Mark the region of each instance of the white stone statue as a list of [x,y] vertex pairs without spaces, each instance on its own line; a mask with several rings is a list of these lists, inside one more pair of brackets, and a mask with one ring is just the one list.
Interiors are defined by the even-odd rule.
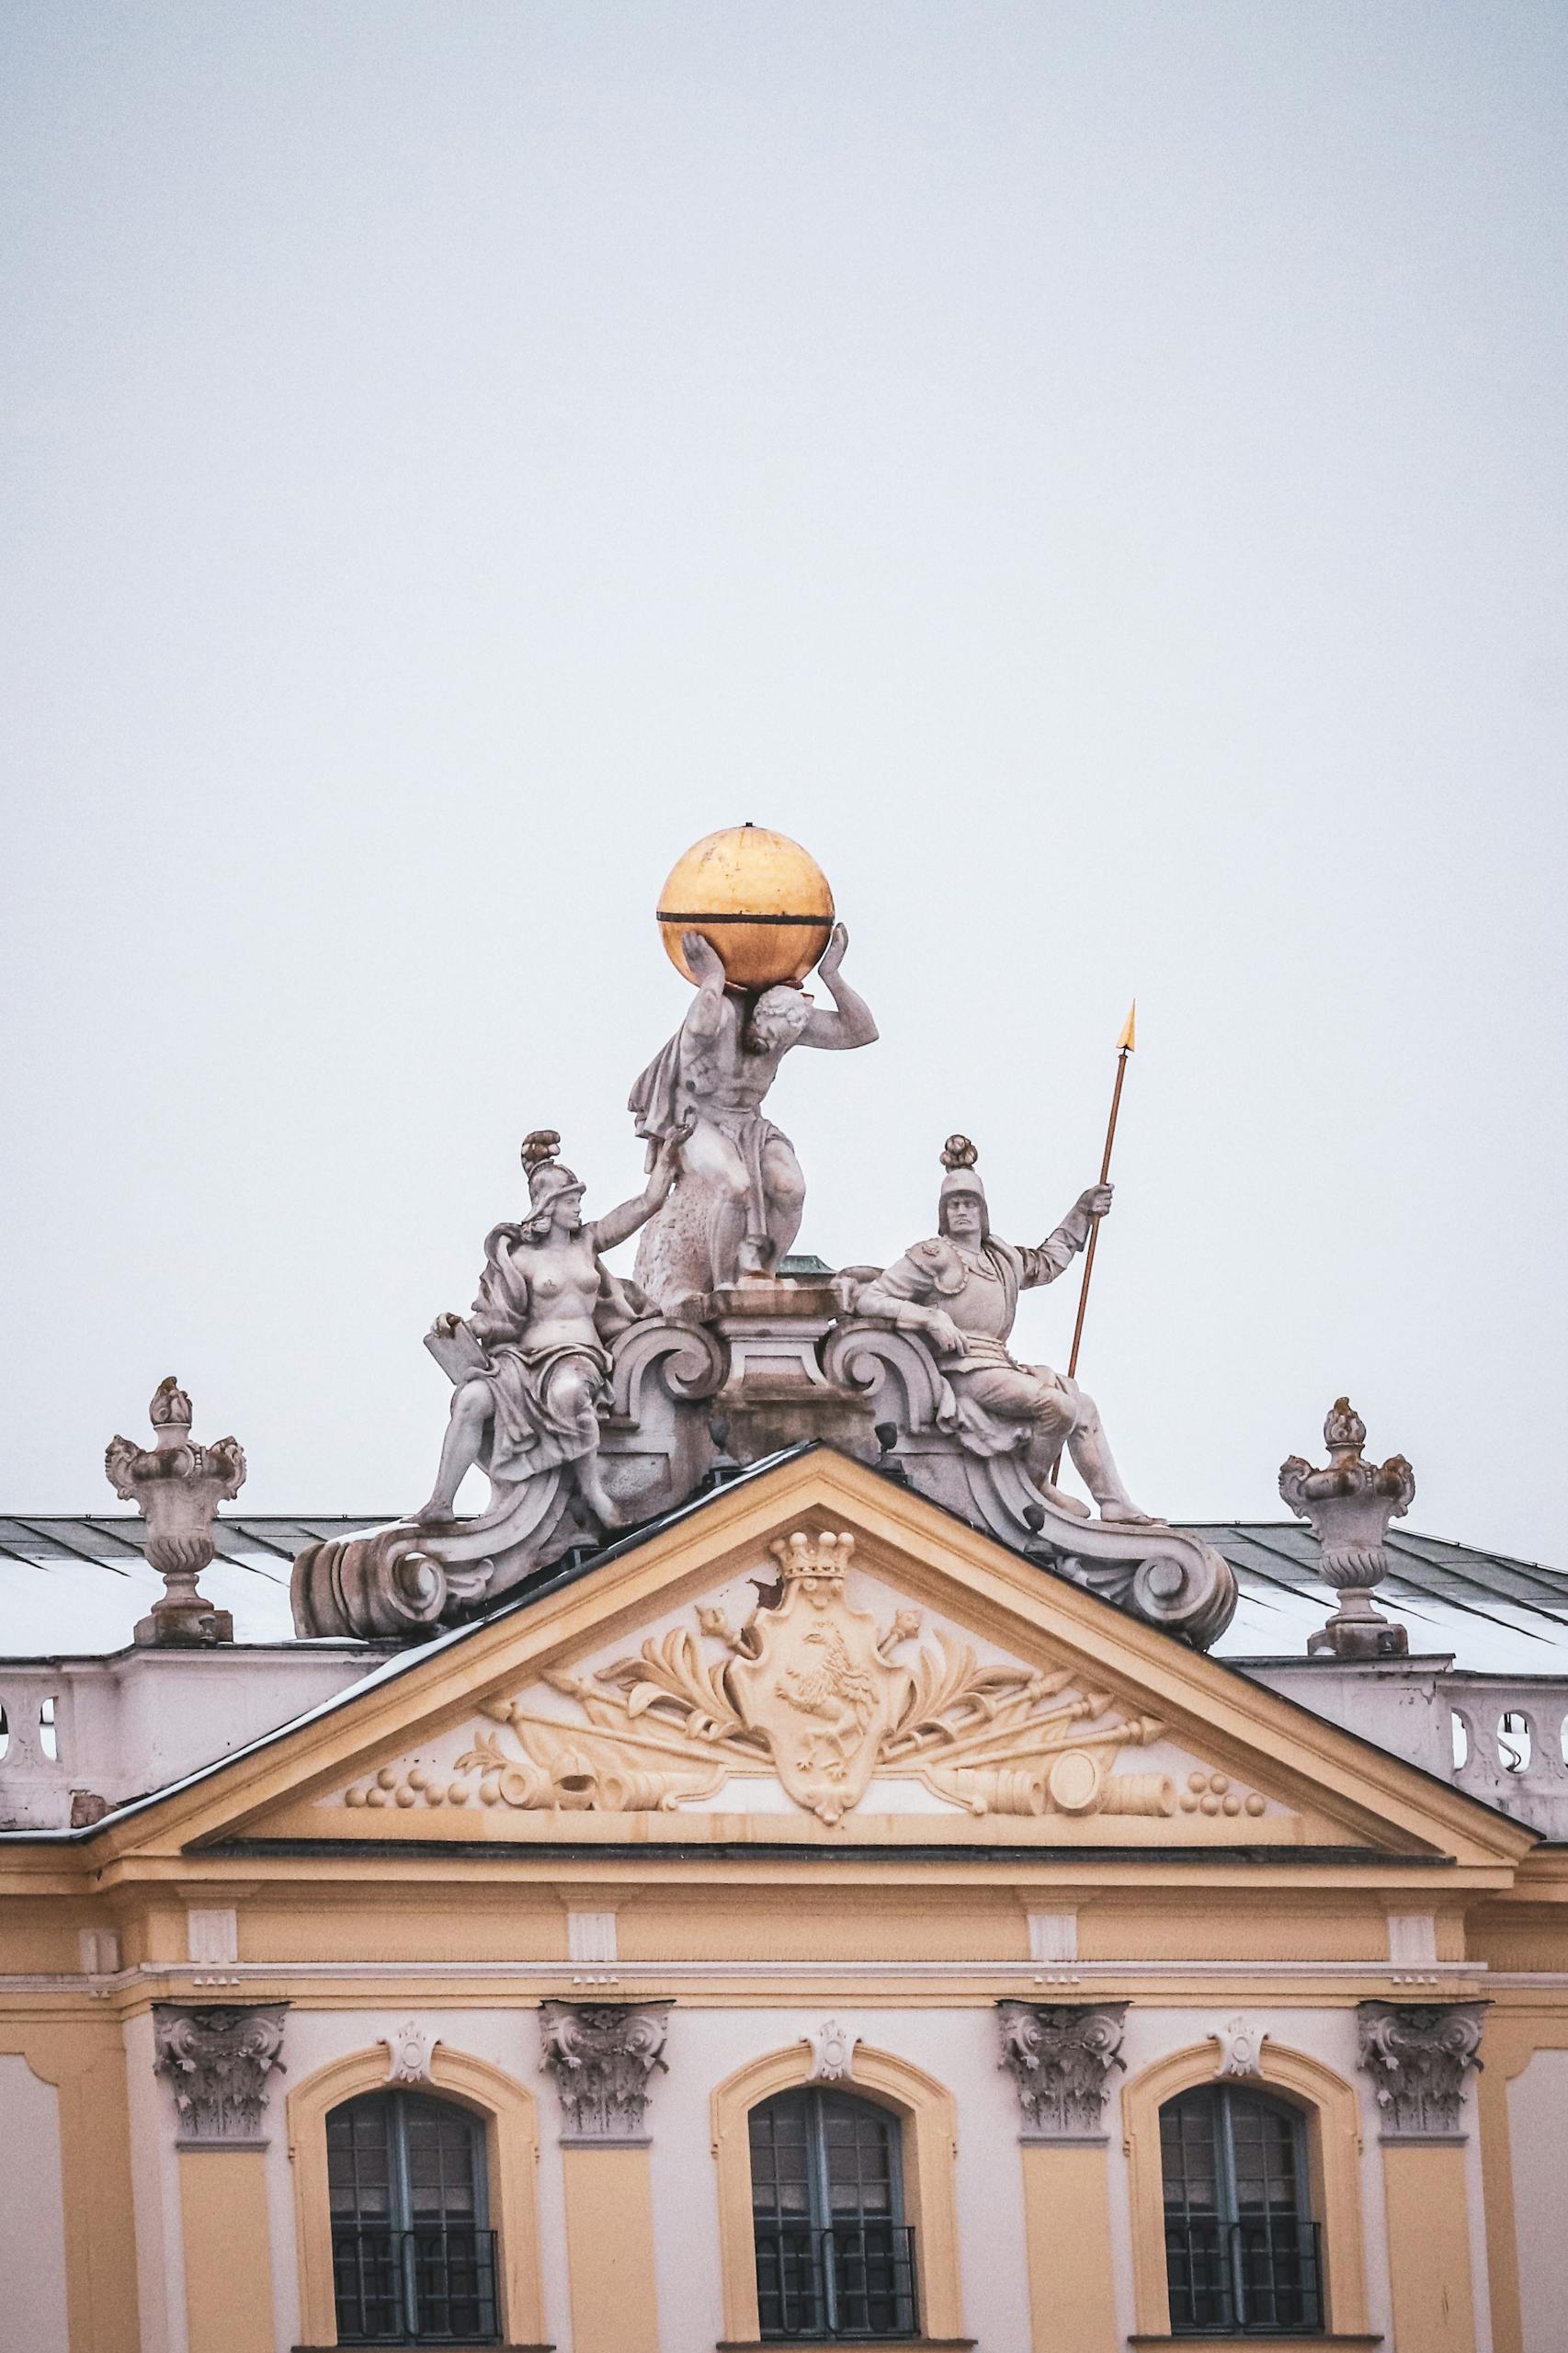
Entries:
[[1065,1448],[1106,1520],[1150,1524],[1122,1485],[1093,1400],[1072,1380],[1046,1367],[1021,1365],[1007,1352],[1019,1291],[1054,1280],[1085,1245],[1094,1220],[1109,1212],[1111,1186],[1088,1188],[1044,1244],[1033,1248],[1012,1245],[992,1235],[975,1146],[957,1135],[944,1147],[937,1236],[914,1245],[896,1264],[860,1286],[856,1300],[859,1314],[881,1316],[925,1336],[953,1393],[955,1432],[966,1450],[983,1457],[1019,1453],[1038,1488],[1059,1508],[1082,1513],[1085,1506],[1051,1485],[1050,1472]]
[[638,1304],[600,1260],[652,1217],[668,1194],[676,1166],[672,1148],[659,1145],[644,1193],[590,1223],[582,1219],[583,1183],[555,1157],[560,1139],[554,1131],[535,1131],[523,1144],[532,1214],[517,1223],[501,1223],[488,1235],[478,1296],[468,1319],[450,1313],[438,1317],[430,1341],[457,1382],[435,1488],[415,1517],[422,1523],[450,1523],[461,1479],[476,1461],[485,1470],[496,1496],[559,1465],[571,1465],[578,1494],[603,1526],[619,1524],[598,1469],[599,1407],[608,1399],[611,1360],[608,1340],[638,1313]]
[[806,1188],[792,1145],[761,1110],[784,1053],[796,1045],[844,1051],[873,1043],[879,1033],[869,1008],[840,975],[848,934],[835,924],[818,968],[836,1010],[818,1011],[809,995],[790,984],[769,987],[751,998],[727,989],[721,957],[700,934],[687,932],[680,944],[699,991],[681,1028],[638,1079],[628,1103],[653,1154],[673,1146],[678,1153],[678,1176],[670,1199],[647,1224],[637,1252],[636,1280],[660,1308],[733,1285],[742,1274],[767,1274],[784,1258],[799,1229]]

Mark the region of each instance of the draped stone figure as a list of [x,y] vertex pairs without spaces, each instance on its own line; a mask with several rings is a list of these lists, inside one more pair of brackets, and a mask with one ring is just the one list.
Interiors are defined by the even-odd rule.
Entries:
[[644,1193],[589,1223],[581,1217],[584,1185],[555,1155],[560,1138],[552,1131],[537,1131],[525,1142],[531,1214],[520,1222],[501,1223],[488,1234],[478,1295],[468,1319],[450,1313],[438,1318],[431,1339],[457,1383],[435,1488],[415,1517],[420,1522],[449,1523],[462,1478],[476,1461],[486,1472],[496,1496],[557,1466],[571,1465],[579,1495],[603,1525],[619,1524],[598,1470],[599,1409],[607,1399],[611,1363],[608,1341],[638,1313],[641,1303],[601,1262],[603,1254],[630,1237],[653,1214],[667,1195],[675,1174],[674,1154],[660,1146]]
[[681,946],[699,989],[680,1029],[641,1074],[628,1100],[640,1135],[649,1141],[651,1167],[661,1145],[676,1151],[678,1172],[674,1193],[644,1228],[636,1258],[636,1280],[651,1300],[664,1309],[775,1268],[792,1245],[802,1215],[805,1184],[790,1142],[763,1113],[762,1105],[785,1053],[795,1045],[843,1051],[872,1043],[879,1034],[869,1010],[840,975],[848,934],[837,923],[817,969],[835,1004],[832,1013],[816,1009],[810,995],[793,985],[778,985],[749,997],[726,988],[723,963],[710,944],[698,932],[684,933]]
[[1094,1220],[1109,1212],[1112,1187],[1088,1188],[1044,1243],[1035,1247],[1012,1245],[993,1234],[974,1145],[957,1135],[944,1148],[937,1235],[915,1245],[893,1265],[858,1289],[857,1310],[925,1334],[954,1397],[953,1429],[966,1450],[983,1457],[1020,1453],[1036,1484],[1057,1506],[1082,1513],[1084,1506],[1052,1487],[1049,1474],[1063,1449],[1068,1452],[1105,1519],[1144,1524],[1148,1518],[1129,1497],[1117,1470],[1093,1400],[1072,1380],[1046,1367],[1022,1365],[1007,1351],[1020,1290],[1053,1281],[1085,1245]]

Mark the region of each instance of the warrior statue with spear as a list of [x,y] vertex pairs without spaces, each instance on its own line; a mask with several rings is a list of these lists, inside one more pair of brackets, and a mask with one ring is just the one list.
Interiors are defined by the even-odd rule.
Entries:
[[[1121,1482],[1093,1401],[1074,1377],[1087,1286],[1087,1267],[1069,1374],[1017,1362],[1007,1350],[1020,1290],[1053,1281],[1093,1240],[1113,1198],[1108,1176],[1115,1111],[1099,1183],[1086,1189],[1048,1239],[1037,1247],[1017,1246],[992,1234],[975,1145],[961,1134],[949,1137],[941,1155],[946,1173],[940,1189],[937,1235],[915,1245],[892,1267],[858,1288],[858,1313],[887,1317],[901,1328],[925,1334],[954,1397],[954,1429],[967,1449],[981,1456],[1021,1453],[1037,1485],[1056,1507],[1084,1516],[1086,1506],[1053,1485],[1062,1452],[1066,1449],[1106,1521],[1148,1523]],[[1130,1022],[1121,1051],[1117,1089],[1131,1044]]]

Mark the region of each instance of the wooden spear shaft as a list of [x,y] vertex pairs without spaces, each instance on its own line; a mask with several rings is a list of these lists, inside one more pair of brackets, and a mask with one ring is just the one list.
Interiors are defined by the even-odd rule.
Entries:
[[[1101,1186],[1108,1181],[1120,1102],[1129,1056],[1135,1048],[1136,1003],[1135,999],[1118,1042],[1118,1061],[1099,1178]],[[1069,1379],[1076,1375],[1101,1220],[1097,1216],[1093,1220],[1087,1244],[1068,1369]],[[1062,1461],[1060,1452],[1051,1467],[1050,1483],[1055,1485]]]

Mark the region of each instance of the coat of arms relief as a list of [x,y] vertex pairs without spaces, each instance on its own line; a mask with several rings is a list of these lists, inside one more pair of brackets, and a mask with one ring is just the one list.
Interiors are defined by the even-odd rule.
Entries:
[[481,1805],[614,1813],[669,1812],[705,1802],[733,1779],[774,1779],[795,1804],[832,1828],[861,1804],[874,1782],[916,1781],[943,1805],[974,1815],[1170,1815],[1190,1802],[1166,1772],[1119,1772],[1119,1753],[1157,1741],[1165,1728],[1154,1716],[1127,1713],[1108,1691],[1075,1687],[1072,1669],[983,1661],[971,1643],[943,1629],[926,1636],[920,1612],[899,1607],[885,1622],[850,1601],[845,1586],[856,1542],[851,1534],[797,1531],[772,1544],[778,1573],[738,1629],[718,1605],[696,1607],[691,1622],[651,1636],[637,1652],[585,1674],[550,1673],[543,1679],[576,1711],[570,1719],[516,1699],[494,1702],[453,1768],[391,1768],[346,1792],[349,1805]]

